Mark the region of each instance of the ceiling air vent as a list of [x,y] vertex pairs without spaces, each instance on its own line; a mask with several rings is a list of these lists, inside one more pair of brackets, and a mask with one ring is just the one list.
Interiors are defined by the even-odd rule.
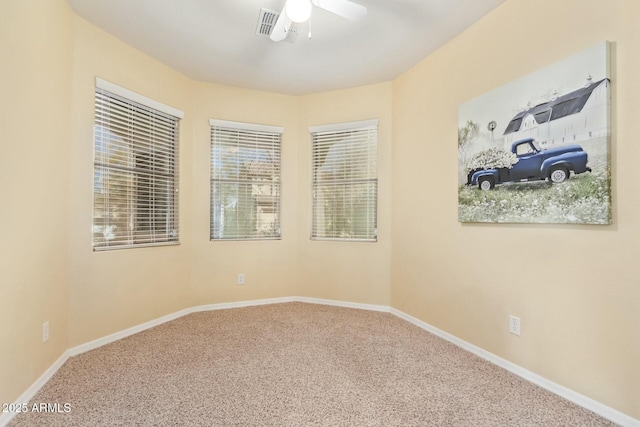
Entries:
[[[263,8],[261,9],[256,29],[256,35],[269,37],[274,27],[279,16],[278,12],[271,11]],[[293,22],[287,22],[288,27],[284,41],[292,43],[296,40],[300,30],[301,24]]]
[[279,15],[277,12],[272,11],[262,8],[260,12],[256,30],[256,35],[266,36],[270,36]]

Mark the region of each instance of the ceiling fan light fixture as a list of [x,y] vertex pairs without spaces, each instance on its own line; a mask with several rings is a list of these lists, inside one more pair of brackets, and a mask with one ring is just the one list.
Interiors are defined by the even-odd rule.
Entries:
[[312,10],[312,5],[310,0],[287,0],[285,4],[285,10],[288,18],[292,21],[298,23],[306,22],[310,18]]

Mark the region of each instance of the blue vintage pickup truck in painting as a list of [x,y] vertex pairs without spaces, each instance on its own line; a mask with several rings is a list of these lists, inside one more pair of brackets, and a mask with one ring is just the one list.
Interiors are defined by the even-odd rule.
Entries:
[[478,169],[470,171],[467,178],[467,185],[476,185],[482,190],[494,189],[495,185],[510,182],[545,180],[555,183],[560,183],[569,178],[571,172],[578,174],[592,171],[587,165],[589,155],[578,145],[565,145],[547,149],[541,148],[537,141],[531,137],[514,142],[511,147],[511,152],[516,156],[517,160],[510,168],[505,167],[490,169]]

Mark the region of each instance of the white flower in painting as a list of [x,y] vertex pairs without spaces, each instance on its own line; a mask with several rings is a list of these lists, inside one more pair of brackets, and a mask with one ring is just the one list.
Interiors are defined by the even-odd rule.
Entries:
[[570,221],[575,222],[573,221],[577,221],[578,218],[574,215],[567,215],[566,218]]
[[467,164],[465,168],[466,175],[472,171],[479,170],[506,168],[511,169],[519,160],[516,154],[495,148],[493,148],[480,152],[474,155]]

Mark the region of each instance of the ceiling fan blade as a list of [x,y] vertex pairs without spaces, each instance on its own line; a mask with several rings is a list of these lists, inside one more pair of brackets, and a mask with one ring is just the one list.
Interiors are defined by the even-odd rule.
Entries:
[[327,10],[344,18],[354,21],[362,19],[367,13],[367,9],[366,7],[348,0],[312,0],[313,4],[323,9]]
[[273,29],[270,35],[270,39],[273,41],[281,41],[285,39],[287,35],[285,10],[284,7],[277,19]]

